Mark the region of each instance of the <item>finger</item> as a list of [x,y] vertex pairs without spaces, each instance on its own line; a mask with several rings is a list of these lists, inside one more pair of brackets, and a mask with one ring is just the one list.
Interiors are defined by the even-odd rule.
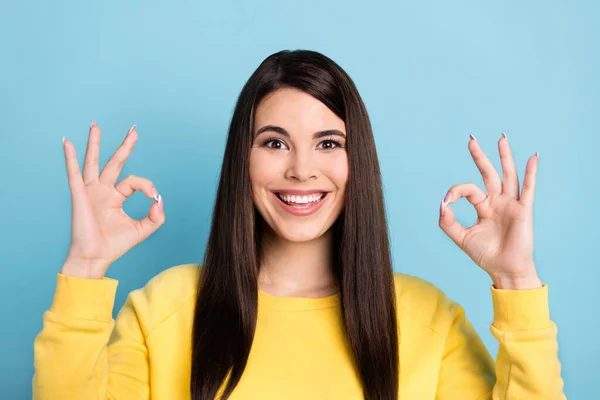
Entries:
[[69,185],[71,192],[73,200],[84,192],[85,186],[81,174],[76,155],[75,149],[72,143],[63,137],[63,147]]
[[142,241],[149,237],[153,233],[161,226],[163,225],[165,221],[164,204],[162,200],[162,196],[158,194],[158,200],[151,205],[149,213],[146,217],[139,221],[137,221],[138,230],[140,237]]
[[484,184],[487,190],[488,194],[500,194],[502,189],[502,182],[496,170],[481,148],[479,144],[473,135],[471,135],[471,140],[468,145],[469,150],[475,163],[483,177]]
[[440,206],[440,213],[439,226],[458,246],[462,248],[462,244],[464,240],[467,230],[456,221],[452,209],[448,205],[454,203],[461,198],[464,197],[477,208],[477,206],[485,201],[487,197],[485,193],[476,185],[472,183],[454,185],[450,188]]
[[159,195],[153,183],[149,180],[145,178],[139,177],[134,175],[130,175],[117,184],[115,188],[123,197],[123,201],[128,197],[132,195],[135,191],[139,191],[144,193],[147,197],[158,201],[158,197]]
[[533,204],[536,184],[536,180],[537,168],[539,160],[539,151],[528,160],[526,168],[522,191],[519,201],[520,202],[531,207]]
[[460,198],[465,197],[472,205],[477,206],[485,200],[486,200],[487,196],[483,190],[473,183],[467,183],[463,184],[458,184],[451,187],[446,194],[446,196],[443,201],[444,205],[452,204],[459,200]]
[[86,184],[98,178],[98,172],[100,136],[101,132],[100,128],[96,124],[93,120],[90,127],[83,170],[83,179]]
[[445,232],[447,236],[451,238],[456,245],[462,248],[462,244],[466,235],[467,231],[459,222],[455,220],[454,214],[451,207],[447,207],[443,201],[440,205],[440,212],[439,227]]
[[502,133],[503,137],[498,142],[499,151],[503,174],[502,194],[506,194],[515,199],[519,199],[519,185],[518,176],[510,147],[506,135]]
[[139,234],[140,241],[144,240],[160,227],[165,222],[164,207],[161,195],[157,191],[153,183],[148,179],[140,177],[134,175],[130,175],[115,186],[116,190],[123,195],[123,200],[131,195],[136,191],[143,192],[146,196],[156,201],[151,205],[148,216],[136,222],[137,229]]
[[118,178],[126,161],[130,154],[137,140],[136,126],[134,125],[128,132],[122,143],[104,167],[99,179],[103,184],[114,185]]

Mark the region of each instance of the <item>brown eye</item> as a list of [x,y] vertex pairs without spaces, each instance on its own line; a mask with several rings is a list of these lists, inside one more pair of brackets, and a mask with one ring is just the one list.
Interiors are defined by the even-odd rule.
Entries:
[[280,140],[275,138],[269,138],[264,142],[262,146],[265,147],[276,150],[280,150],[284,148],[285,148],[285,144]]
[[338,147],[342,147],[340,143],[334,140],[326,140],[320,143],[320,144],[324,150],[328,150],[333,149]]

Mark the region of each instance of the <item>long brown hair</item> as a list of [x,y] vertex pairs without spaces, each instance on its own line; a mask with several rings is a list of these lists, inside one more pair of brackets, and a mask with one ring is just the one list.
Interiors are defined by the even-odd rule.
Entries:
[[346,189],[344,210],[333,226],[335,253],[335,273],[339,283],[344,325],[361,382],[365,399],[395,400],[398,396],[398,340],[393,277],[380,170],[370,122],[365,106],[351,78],[332,60],[317,52],[304,50],[286,51],[273,54],[265,59],[251,76],[241,91],[231,120],[212,220],[212,225],[200,276],[193,329],[191,395],[194,400],[213,400],[225,382],[222,400],[229,397],[243,374],[252,344],[256,325],[258,293],[257,280],[261,251],[261,233],[265,222],[253,206],[249,170],[249,157],[252,144],[254,109],[266,95],[280,88],[291,87],[304,91],[323,103],[346,123],[349,173]]

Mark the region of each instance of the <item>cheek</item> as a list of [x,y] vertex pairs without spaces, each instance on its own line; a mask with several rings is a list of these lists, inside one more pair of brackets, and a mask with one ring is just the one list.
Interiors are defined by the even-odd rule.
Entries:
[[344,190],[346,186],[348,179],[349,169],[348,165],[347,154],[343,153],[338,157],[328,164],[328,175],[331,180],[338,190]]
[[264,189],[268,184],[276,180],[280,173],[277,162],[275,162],[274,158],[258,150],[252,150],[250,155],[249,166],[249,171],[251,183],[253,191]]

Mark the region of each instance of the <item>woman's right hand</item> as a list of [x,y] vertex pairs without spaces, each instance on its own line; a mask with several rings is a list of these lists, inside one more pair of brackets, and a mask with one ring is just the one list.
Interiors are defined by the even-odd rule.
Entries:
[[[138,135],[134,125],[128,132],[122,143],[105,166],[100,174],[98,165],[100,137],[100,129],[93,120],[90,129],[82,175],[79,168],[73,144],[63,138],[63,142],[69,186],[71,192],[72,206],[71,245],[61,273],[66,275],[87,278],[102,278],[111,264],[130,249],[147,238],[165,222],[164,205],[161,197],[150,180],[132,175],[124,179],[115,185],[124,164],[136,143]],[[125,213],[122,206],[127,197],[131,196],[136,191],[141,191],[148,197],[156,200],[150,208],[149,214],[141,220],[134,220]]]

